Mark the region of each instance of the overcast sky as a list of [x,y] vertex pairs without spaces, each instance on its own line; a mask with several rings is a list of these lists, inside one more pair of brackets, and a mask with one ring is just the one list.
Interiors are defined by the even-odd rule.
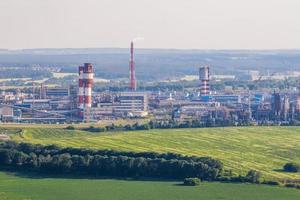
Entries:
[[9,48],[13,49],[24,48],[54,48],[59,47],[77,48],[100,47],[127,47],[131,39],[135,37],[141,37],[145,39],[136,43],[139,48],[218,49],[265,49],[300,48],[300,0],[0,0],[0,48]]

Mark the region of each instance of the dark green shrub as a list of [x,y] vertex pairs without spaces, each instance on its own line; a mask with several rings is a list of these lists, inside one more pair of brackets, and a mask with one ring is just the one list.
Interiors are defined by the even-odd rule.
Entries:
[[132,126],[129,124],[128,124],[124,126],[124,129],[129,131],[130,130],[134,130]]
[[287,183],[286,182],[285,187],[292,188],[297,188],[297,184],[293,183]]
[[295,163],[288,163],[284,165],[283,170],[286,172],[292,172],[297,173],[295,172],[300,172],[300,165],[299,165]]
[[246,182],[245,178],[246,179],[244,176],[238,175],[240,176],[234,176],[230,178],[230,181],[233,182]]
[[68,126],[64,129],[71,130],[75,130],[75,127],[71,125]]
[[106,129],[102,127],[99,127],[97,128],[93,126],[91,126],[88,128],[83,129],[83,130],[91,132],[105,132]]
[[254,183],[260,183],[261,173],[259,171],[251,170],[247,173],[246,178],[247,182]]
[[223,182],[230,182],[231,181],[231,177],[223,176],[225,177],[220,177],[216,180]]
[[281,185],[280,182],[276,181],[264,181],[263,183],[267,185],[275,185],[273,186],[277,185]]
[[183,184],[187,186],[195,186],[200,185],[201,181],[199,178],[185,178]]

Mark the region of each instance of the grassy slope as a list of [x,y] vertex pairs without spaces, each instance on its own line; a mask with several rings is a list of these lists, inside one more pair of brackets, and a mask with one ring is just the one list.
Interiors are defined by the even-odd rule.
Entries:
[[180,200],[184,199],[193,200],[209,199],[210,200],[241,200],[239,199],[248,200],[297,200],[300,198],[300,190],[268,186],[258,185],[211,183],[205,183],[199,187],[192,187],[180,186],[175,182],[132,181],[104,179],[104,180],[51,178],[27,178],[10,175],[0,172],[0,200],[49,200],[100,200],[142,200],[167,200]]
[[246,173],[247,170],[254,169],[261,171],[267,179],[281,179],[285,178],[292,179],[300,179],[300,173],[294,174],[284,173],[276,170],[281,169],[284,164],[289,161],[300,162],[300,127],[246,127],[241,128],[223,128],[201,129],[180,129],[158,130],[127,132],[98,134],[79,131],[69,131],[61,129],[25,129],[23,133],[12,136],[13,140],[44,144],[56,144],[62,146],[84,147],[88,148],[107,149],[125,150],[132,151],[144,151],[173,152],[182,154],[204,156],[210,156],[221,159],[224,163],[226,168],[233,169],[235,173]]

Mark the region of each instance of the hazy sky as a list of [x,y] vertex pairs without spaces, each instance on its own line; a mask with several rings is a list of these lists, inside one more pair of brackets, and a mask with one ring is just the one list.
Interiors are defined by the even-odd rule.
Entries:
[[142,37],[145,39],[136,44],[141,48],[175,48],[214,49],[268,49],[291,48],[300,48],[300,0],[0,0],[0,48],[44,48],[67,47],[73,48],[90,47],[127,47],[130,40],[135,37]]

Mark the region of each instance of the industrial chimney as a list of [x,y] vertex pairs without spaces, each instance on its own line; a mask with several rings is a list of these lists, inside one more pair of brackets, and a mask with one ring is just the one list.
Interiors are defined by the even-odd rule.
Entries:
[[199,72],[199,80],[201,81],[200,86],[200,92],[201,96],[206,96],[210,94],[210,87],[209,83],[210,77],[210,71],[208,66],[204,66],[206,67],[200,67]]
[[136,83],[135,70],[134,55],[134,44],[132,40],[131,44],[130,53],[130,59],[129,63],[130,71],[130,77],[129,90],[134,91],[136,91],[137,84]]
[[79,116],[82,118],[89,120],[89,113],[90,109],[92,106],[92,96],[93,76],[93,66],[89,63],[85,63],[84,66],[79,66],[79,70],[78,91],[78,102]]

